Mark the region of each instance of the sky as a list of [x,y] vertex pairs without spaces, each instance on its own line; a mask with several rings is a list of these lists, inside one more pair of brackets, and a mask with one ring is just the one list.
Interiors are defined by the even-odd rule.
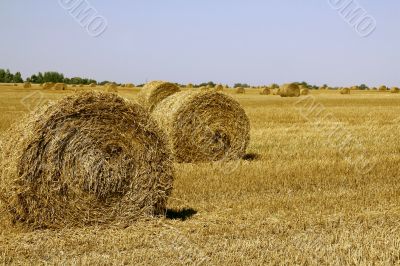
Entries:
[[[103,80],[138,84],[153,80],[164,80],[186,84],[212,81],[224,84],[245,83],[256,85],[302,81],[317,85],[346,86],[358,84],[400,86],[400,0],[310,0],[306,1],[292,0],[72,0],[0,0],[0,68],[8,68],[13,72],[20,71],[25,78],[40,71],[59,71],[70,77],[78,76]],[[367,36],[362,24],[352,24],[341,14],[340,5],[352,1],[363,13],[364,23],[371,22],[375,29]],[[74,10],[73,4],[82,7],[90,7],[91,16],[80,22],[79,9]]]

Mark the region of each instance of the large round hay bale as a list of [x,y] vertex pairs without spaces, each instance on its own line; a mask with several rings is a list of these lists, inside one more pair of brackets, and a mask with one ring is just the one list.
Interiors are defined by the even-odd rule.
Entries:
[[383,85],[381,86],[380,86],[378,90],[381,91],[387,91],[388,89],[389,88],[384,85]]
[[128,83],[124,85],[126,86],[124,87],[130,88],[134,88],[134,84],[130,83]]
[[166,209],[166,201],[171,192],[173,183],[173,166],[165,135],[143,107],[129,102],[114,94],[104,93],[86,92],[67,97],[56,103],[42,108],[34,112],[9,132],[0,147],[0,213],[5,214],[14,222],[21,223],[32,228],[58,228],[66,226],[79,226],[97,224],[106,224],[127,225],[142,216],[164,214]]
[[58,90],[65,90],[67,89],[67,85],[63,83],[56,83],[53,88],[53,89]]
[[106,86],[106,92],[117,93],[118,91],[118,86],[115,84],[112,83]]
[[236,90],[236,94],[245,94],[245,89],[242,87],[238,87]]
[[279,95],[282,97],[299,97],[300,95],[300,89],[298,85],[293,83],[291,84],[285,84],[280,88]]
[[349,94],[351,94],[351,90],[348,88],[343,88],[339,90],[339,93],[344,95]]
[[270,95],[271,94],[271,90],[269,88],[266,88],[262,89],[263,90],[259,93],[262,95]]
[[166,98],[180,91],[180,88],[175,84],[169,82],[159,81],[153,81],[148,83],[141,89],[141,90],[138,96],[140,103],[147,109],[151,111],[155,108],[157,104]]
[[32,87],[30,82],[26,82],[23,84],[23,88],[31,88]]
[[392,87],[391,89],[391,93],[399,93],[400,89],[397,87]]
[[238,159],[245,155],[249,140],[250,122],[245,112],[238,102],[229,96],[224,94],[212,91],[204,92],[187,91],[177,93],[167,98],[158,104],[153,112],[153,116],[167,133],[169,140],[171,149],[177,162],[205,162]]

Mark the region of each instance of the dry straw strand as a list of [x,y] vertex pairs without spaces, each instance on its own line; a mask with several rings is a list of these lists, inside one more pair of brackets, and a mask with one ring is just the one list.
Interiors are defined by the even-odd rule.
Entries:
[[157,104],[166,98],[180,91],[180,88],[175,84],[169,82],[159,81],[154,81],[147,83],[141,90],[138,96],[139,100],[143,106],[147,109],[151,111],[155,108]]
[[68,97],[35,111],[9,131],[5,142],[1,143],[0,164],[0,203],[1,211],[6,210],[11,220],[33,228],[59,228],[67,226],[80,226],[98,224],[128,225],[133,221],[143,216],[163,214],[166,208],[166,201],[171,192],[173,183],[173,168],[165,136],[148,112],[139,105],[128,102],[114,94],[106,93],[86,92]]
[[176,161],[189,163],[239,159],[244,156],[250,139],[250,122],[245,112],[238,102],[231,97],[221,93],[212,91],[205,92],[187,91],[183,91],[175,94],[167,98],[157,105],[152,114],[166,132],[169,138],[170,148],[173,152]]

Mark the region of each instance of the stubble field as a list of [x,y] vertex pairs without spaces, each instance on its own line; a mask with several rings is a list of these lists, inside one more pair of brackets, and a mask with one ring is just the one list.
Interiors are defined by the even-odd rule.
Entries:
[[[105,227],[72,228],[59,230],[28,231],[1,221],[0,238],[0,264],[92,264],[99,265],[122,264],[179,265],[184,264],[225,265],[304,264],[308,265],[331,264],[400,264],[400,188],[399,175],[400,147],[399,132],[400,94],[377,92],[355,92],[350,95],[341,95],[333,91],[312,91],[311,95],[298,98],[285,98],[259,95],[259,90],[249,90],[242,96],[229,91],[242,105],[251,121],[251,140],[246,159],[226,164],[176,164],[176,179],[167,217],[140,221],[127,228]],[[0,132],[2,133],[34,107],[73,93],[72,91],[44,91],[37,88],[25,89],[18,87],[0,86]],[[135,101],[138,89],[121,89],[119,95]]]

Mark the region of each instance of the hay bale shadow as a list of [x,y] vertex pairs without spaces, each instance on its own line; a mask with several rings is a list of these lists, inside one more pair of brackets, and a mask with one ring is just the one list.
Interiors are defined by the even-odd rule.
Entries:
[[179,220],[184,221],[188,219],[189,219],[196,214],[197,214],[197,211],[191,208],[183,208],[185,209],[178,210],[168,209],[166,213],[166,218],[172,220]]

